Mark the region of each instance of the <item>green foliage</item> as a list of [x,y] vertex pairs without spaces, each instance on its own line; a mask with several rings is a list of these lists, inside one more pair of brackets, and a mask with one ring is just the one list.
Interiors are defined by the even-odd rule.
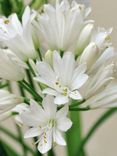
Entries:
[[0,0],[0,14],[2,14],[6,16],[8,16],[12,13],[14,12],[18,14],[20,16],[21,15],[24,8],[24,5],[23,0]]

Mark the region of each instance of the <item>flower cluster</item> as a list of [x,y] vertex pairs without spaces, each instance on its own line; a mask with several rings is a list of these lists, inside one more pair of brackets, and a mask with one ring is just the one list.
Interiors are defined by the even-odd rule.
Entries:
[[[38,149],[41,153],[46,153],[51,149],[54,143],[61,145],[67,145],[62,134],[72,127],[72,122],[68,116],[70,110],[87,110],[99,108],[116,107],[117,103],[117,53],[114,49],[111,42],[111,36],[112,28],[106,30],[103,28],[95,28],[93,20],[89,20],[87,16],[91,13],[91,8],[87,8],[84,4],[79,4],[75,1],[70,2],[66,0],[61,1],[57,0],[55,5],[47,4],[43,6],[43,11],[39,13],[27,7],[24,12],[21,21],[19,20],[17,15],[13,14],[7,18],[2,16],[0,19],[0,40],[1,44],[0,53],[0,72],[1,84],[5,81],[17,81],[17,83],[24,92],[21,97],[2,89],[0,91],[0,121],[14,114],[17,121],[21,125],[25,125],[29,127],[29,130],[25,133],[25,138],[37,137]],[[25,93],[25,90],[29,92],[32,96],[32,98]],[[28,75],[29,81],[26,79]]]

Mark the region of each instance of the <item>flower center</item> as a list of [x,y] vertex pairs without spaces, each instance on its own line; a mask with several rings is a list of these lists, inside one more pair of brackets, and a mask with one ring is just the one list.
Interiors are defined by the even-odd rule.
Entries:
[[62,86],[62,85],[59,80],[58,78],[57,81],[55,83],[56,88],[62,95],[67,96],[68,96],[69,90],[70,89],[66,86]]
[[5,21],[4,19],[4,24],[8,25],[10,22],[7,18]]

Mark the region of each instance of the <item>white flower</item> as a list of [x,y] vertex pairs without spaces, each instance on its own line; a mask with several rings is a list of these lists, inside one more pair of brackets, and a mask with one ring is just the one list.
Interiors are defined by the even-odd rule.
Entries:
[[97,72],[91,75],[90,75],[88,80],[83,87],[82,87],[80,91],[85,99],[89,99],[88,98],[93,96],[99,93],[103,90],[104,90],[107,85],[114,79],[114,67],[115,67],[113,63],[110,64],[105,66],[106,65],[101,66],[97,71]]
[[17,105],[23,102],[23,98],[14,94],[12,94],[5,90],[1,89],[0,90],[0,121],[5,119],[10,116],[13,108]]
[[57,0],[56,3],[56,5],[54,6],[50,4],[44,5],[44,13],[42,13],[39,17],[38,21],[36,25],[37,29],[37,32],[39,32],[39,37],[41,49],[44,53],[45,52],[49,49],[53,50],[72,51],[74,51],[76,48],[77,42],[81,31],[88,21],[86,21],[86,18],[90,12],[90,8],[86,9],[84,5],[79,4],[73,0],[71,4],[68,0],[63,0],[60,2]]
[[0,40],[9,48],[21,59],[24,61],[27,61],[29,57],[30,58],[35,59],[37,56],[37,54],[34,43],[33,38],[32,26],[31,23],[35,15],[35,13],[32,13],[29,7],[26,7],[26,8],[22,17],[22,24],[19,20],[16,14],[13,14],[7,18],[5,17],[0,18]]
[[38,76],[34,79],[48,86],[48,88],[44,89],[43,92],[45,94],[54,95],[55,97],[54,103],[61,105],[62,104],[68,103],[70,98],[77,100],[82,100],[82,97],[79,91],[78,91],[84,84],[87,80],[89,75],[85,74],[86,69],[86,65],[84,64],[77,66],[75,61],[74,54],[71,52],[65,52],[62,58],[61,58],[60,54],[56,51],[54,51],[53,54],[53,66],[50,66],[47,62],[43,61],[44,62],[38,61],[37,64]]
[[96,94],[88,99],[79,107],[83,108],[88,107],[91,109],[104,108],[108,108],[117,107],[117,82],[115,82],[110,84],[102,91],[101,91],[97,94]]
[[25,64],[21,62],[17,56],[9,50],[0,49],[0,78],[2,78],[6,80],[9,80],[18,81],[22,80],[25,76],[24,68],[26,68]]
[[29,138],[39,136],[39,140],[37,141],[38,145],[38,149],[41,153],[45,153],[51,149],[53,143],[56,143],[60,145],[66,145],[66,143],[61,134],[61,132],[66,132],[70,127],[71,129],[72,124],[71,120],[67,118],[68,110],[68,106],[66,106],[57,111],[57,107],[54,103],[54,98],[50,96],[48,96],[44,98],[42,103],[42,107],[37,103],[35,101],[31,100],[30,105],[30,112],[26,112],[21,114],[21,117],[24,123],[25,124],[31,128],[26,132],[25,137],[25,138]]

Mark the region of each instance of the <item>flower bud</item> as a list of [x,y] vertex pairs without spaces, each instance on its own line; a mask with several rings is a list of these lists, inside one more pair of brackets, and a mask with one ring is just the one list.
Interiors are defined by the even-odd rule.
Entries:
[[23,79],[25,75],[24,68],[24,63],[22,63],[22,61],[13,53],[9,50],[6,50],[0,49],[0,78],[7,80],[15,81],[19,81]]
[[79,55],[85,48],[89,43],[91,38],[91,36],[94,26],[91,22],[90,24],[87,24],[83,29],[78,40],[77,47],[78,45],[77,51]]
[[103,28],[98,28],[97,33],[96,31],[92,37],[92,42],[95,42],[100,50],[103,51],[107,48],[112,45],[111,40],[111,36],[112,28],[108,29],[110,30],[106,30]]
[[53,56],[53,51],[49,50],[48,50],[45,55],[45,59],[51,66],[52,64],[53,60],[52,62]]
[[80,62],[81,64],[85,62],[87,65],[87,69],[89,69],[96,60],[98,55],[98,49],[97,45],[93,42],[91,42],[84,50],[80,58]]

